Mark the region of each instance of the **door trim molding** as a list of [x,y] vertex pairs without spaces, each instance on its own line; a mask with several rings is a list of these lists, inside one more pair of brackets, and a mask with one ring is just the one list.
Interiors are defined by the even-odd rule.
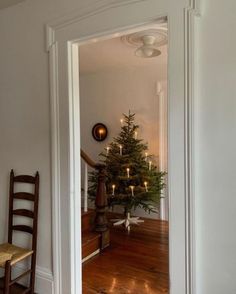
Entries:
[[185,27],[185,145],[186,149],[185,152],[185,164],[186,174],[185,176],[186,192],[185,196],[186,208],[186,260],[187,276],[186,283],[187,293],[192,294],[196,294],[196,283],[195,285],[196,270],[195,266],[196,250],[195,246],[196,242],[195,235],[195,205],[194,182],[195,177],[194,170],[194,148],[193,150],[194,142],[194,83],[195,79],[194,74],[194,44],[195,38],[194,21],[196,16],[200,16],[200,0],[190,0],[190,6],[185,9],[184,17]]
[[[46,25],[46,50],[49,54],[50,80],[51,125],[51,154],[52,184],[52,208],[53,230],[53,258],[54,294],[62,294],[62,255],[61,216],[61,184],[60,180],[61,168],[60,120],[59,95],[58,58],[58,39],[57,35],[64,29],[87,18],[97,15],[105,11],[137,4],[150,1],[148,0],[96,0],[93,4],[83,7],[77,11],[65,16],[59,18],[51,22]],[[199,14],[199,0],[189,0],[189,5],[184,10],[184,44],[185,74],[184,78],[185,84],[185,96],[184,100],[185,112],[185,175],[185,214],[186,270],[185,276],[186,288],[186,294],[196,294],[195,283],[195,222],[194,185],[193,146],[194,131],[193,118],[194,84],[194,17]],[[72,172],[70,182],[72,194],[74,193],[75,173],[73,165],[70,169]],[[75,242],[71,248],[71,259],[75,258],[76,254]],[[74,124],[73,107],[69,109],[72,121],[69,123]],[[68,42],[68,52],[72,50],[73,42]],[[71,292],[73,294],[79,293],[75,285]],[[154,19],[141,19],[145,22],[150,22]],[[70,195],[71,202],[75,201],[75,197]],[[74,148],[69,156],[74,156]],[[78,102],[72,101],[70,105],[74,105]],[[74,146],[73,137],[70,143]],[[72,237],[72,241],[76,242]],[[75,202],[70,204],[75,205]]]

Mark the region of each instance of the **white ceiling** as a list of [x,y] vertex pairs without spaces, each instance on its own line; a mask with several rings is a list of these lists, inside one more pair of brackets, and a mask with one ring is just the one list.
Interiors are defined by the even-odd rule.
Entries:
[[134,51],[135,53],[136,48],[121,41],[121,37],[119,35],[118,37],[106,40],[100,41],[96,39],[93,40],[89,43],[80,46],[80,73],[84,74],[89,73],[94,73],[99,71],[103,71],[121,69],[125,67],[136,67],[154,65],[159,67],[160,69],[166,67],[167,63],[167,45],[162,46],[158,48],[162,53],[160,56],[152,58],[143,58],[135,56]]
[[19,3],[24,1],[26,0],[0,0],[0,9],[3,9],[8,7]]

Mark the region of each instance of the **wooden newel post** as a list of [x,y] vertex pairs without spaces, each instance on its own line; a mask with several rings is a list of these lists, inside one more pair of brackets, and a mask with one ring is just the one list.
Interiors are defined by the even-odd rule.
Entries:
[[95,231],[100,232],[102,237],[101,240],[101,249],[103,249],[109,245],[110,240],[109,236],[108,223],[106,215],[107,203],[107,198],[105,182],[106,180],[106,173],[105,166],[103,165],[96,165],[96,169],[98,170],[98,186],[97,190],[95,203],[96,207],[95,228]]

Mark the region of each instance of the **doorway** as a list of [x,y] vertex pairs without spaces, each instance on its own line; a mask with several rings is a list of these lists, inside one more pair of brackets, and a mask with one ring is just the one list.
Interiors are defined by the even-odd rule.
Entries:
[[[94,290],[103,293],[157,293],[162,292],[169,293],[168,238],[168,204],[167,121],[167,94],[168,30],[167,19],[163,18],[142,27],[134,28],[130,31],[118,32],[111,36],[105,36],[89,40],[79,46],[80,121],[81,147],[86,155],[81,162],[82,212],[82,223],[83,293],[89,293]],[[98,172],[93,170],[88,163],[87,158],[97,163],[103,163],[106,167],[106,177],[105,182],[107,202],[106,215],[108,222],[107,229],[110,233],[110,243],[104,248],[100,247],[102,237],[95,224],[97,183]],[[129,217],[123,212],[130,208]],[[96,137],[96,126],[101,133]],[[112,265],[108,260],[113,260]]]
[[168,166],[170,203],[169,207],[170,239],[169,245],[170,265],[171,294],[180,293],[191,293],[194,286],[192,281],[193,275],[193,213],[193,203],[191,165],[191,114],[193,94],[191,90],[193,82],[192,69],[192,51],[194,33],[192,25],[193,17],[196,10],[196,1],[183,1],[175,2],[150,0],[144,1],[122,0],[115,3],[106,1],[93,3],[88,7],[82,8],[77,12],[49,23],[47,27],[47,47],[50,59],[51,101],[52,135],[52,185],[53,207],[53,245],[54,285],[56,293],[81,293],[81,265],[80,232],[76,229],[81,226],[80,199],[81,188],[78,180],[81,176],[80,171],[80,120],[76,114],[79,107],[78,79],[78,50],[78,44],[93,38],[128,30],[138,26],[153,22],[164,15],[168,15],[169,25],[169,52],[168,73],[169,77],[168,92],[169,103],[168,108],[168,142],[169,168]]

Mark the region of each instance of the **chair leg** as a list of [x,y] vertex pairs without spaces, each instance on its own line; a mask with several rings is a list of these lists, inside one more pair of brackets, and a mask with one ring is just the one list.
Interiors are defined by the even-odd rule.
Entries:
[[30,282],[30,286],[31,290],[30,293],[33,294],[34,294],[35,282],[35,278],[36,262],[36,257],[35,253],[33,253],[31,261],[31,269]]
[[11,262],[10,260],[6,262],[5,267],[4,285],[4,294],[10,294],[10,290],[11,274]]

